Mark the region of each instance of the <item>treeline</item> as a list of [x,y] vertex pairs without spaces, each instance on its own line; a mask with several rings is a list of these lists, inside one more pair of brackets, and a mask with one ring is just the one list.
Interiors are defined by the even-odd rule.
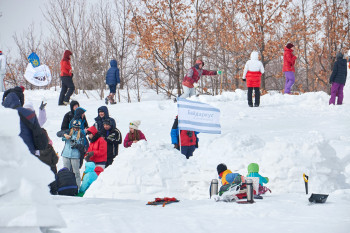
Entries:
[[60,86],[60,61],[66,48],[73,52],[72,64],[74,72],[74,81],[77,88],[83,90],[98,89],[102,98],[105,87],[104,80],[111,59],[116,59],[119,64],[122,88],[127,90],[128,101],[131,101],[130,91],[135,91],[139,101],[141,100],[140,88],[146,86],[160,93],[168,93],[180,94],[182,86],[181,81],[187,71],[198,57],[205,62],[204,69],[223,70],[223,77],[203,77],[200,82],[201,90],[213,94],[218,94],[221,89],[231,91],[245,86],[240,80],[244,66],[252,51],[258,51],[266,71],[262,78],[262,90],[282,90],[284,85],[282,69],[283,59],[283,49],[289,41],[295,45],[295,54],[298,58],[296,64],[296,82],[293,91],[328,91],[328,81],[337,52],[347,53],[349,46],[349,0],[224,0],[111,0],[94,3],[84,0],[50,0],[41,11],[50,25],[50,35],[37,34],[38,25],[34,25],[20,35],[14,35],[21,59],[11,59],[11,53],[7,54],[9,58],[9,67],[6,79],[8,85],[24,85],[28,88],[33,88],[22,79],[27,63],[27,56],[34,50],[41,58],[42,62],[51,68],[53,79],[51,86]]

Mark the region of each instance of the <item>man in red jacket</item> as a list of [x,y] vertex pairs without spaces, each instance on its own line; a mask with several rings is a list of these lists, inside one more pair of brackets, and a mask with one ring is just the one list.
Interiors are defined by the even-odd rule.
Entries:
[[75,87],[72,78],[73,77],[71,64],[70,63],[72,52],[68,50],[66,50],[60,64],[61,66],[61,70],[60,77],[61,75],[62,88],[60,94],[59,101],[58,105],[67,105],[69,104],[69,100],[75,89]]
[[91,127],[87,129],[87,134],[90,141],[90,144],[87,152],[85,156],[85,160],[90,162],[90,161],[95,163],[97,168],[97,166],[98,166],[104,169],[106,164],[107,158],[107,143],[105,140],[97,130],[95,126],[91,126]]
[[284,49],[283,64],[283,69],[282,71],[284,72],[286,79],[284,93],[289,94],[290,94],[291,90],[292,87],[295,81],[295,74],[294,76],[295,69],[294,65],[297,58],[293,53],[292,47],[294,47],[294,45],[292,43],[288,43]]
[[204,62],[200,60],[197,60],[194,67],[191,67],[188,71],[182,83],[183,85],[184,93],[179,97],[183,98],[192,97],[190,96],[195,95],[195,86],[198,87],[198,82],[202,75],[215,75],[219,74],[219,75],[223,72],[219,71],[213,71],[203,70],[202,67],[204,66]]

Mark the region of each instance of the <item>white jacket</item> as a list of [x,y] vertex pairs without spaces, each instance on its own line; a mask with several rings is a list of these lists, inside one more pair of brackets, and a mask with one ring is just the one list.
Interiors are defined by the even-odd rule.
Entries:
[[4,55],[0,55],[0,73],[5,73],[6,71],[6,56]]
[[264,71],[264,68],[262,62],[258,60],[258,52],[254,51],[251,53],[250,60],[247,61],[245,65],[242,79],[245,79],[246,75],[248,71],[256,72],[260,71],[263,75]]

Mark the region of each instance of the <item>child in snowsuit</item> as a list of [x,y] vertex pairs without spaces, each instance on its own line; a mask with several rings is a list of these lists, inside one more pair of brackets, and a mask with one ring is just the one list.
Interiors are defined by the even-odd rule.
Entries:
[[76,179],[76,183],[79,189],[81,180],[79,168],[80,168],[80,163],[81,153],[78,148],[77,150],[78,145],[83,145],[84,143],[84,134],[82,133],[81,126],[81,122],[77,120],[74,120],[72,124],[72,128],[70,130],[69,134],[65,134],[62,138],[63,141],[65,141],[65,146],[62,152],[63,166],[67,168],[71,171],[74,172]]
[[100,132],[102,136],[107,142],[107,157],[106,168],[113,163],[114,158],[118,155],[119,146],[122,142],[122,136],[120,131],[116,128],[111,120],[112,119],[107,119],[103,121],[103,128]]
[[293,53],[293,51],[292,47],[294,47],[295,46],[291,43],[288,43],[284,49],[283,63],[283,67],[282,71],[284,72],[286,80],[285,85],[284,93],[286,94],[290,94],[291,90],[292,87],[295,81],[295,74],[294,76],[295,70],[295,62],[297,58]]
[[249,107],[253,107],[252,96],[253,89],[254,89],[255,95],[255,101],[254,105],[255,107],[259,107],[260,103],[260,90],[259,90],[261,82],[261,77],[264,72],[264,68],[262,63],[258,59],[258,52],[254,51],[253,51],[250,56],[250,60],[247,61],[245,65],[242,79],[247,82],[246,83],[248,88],[248,92],[247,96],[248,102]]
[[105,140],[93,125],[87,130],[87,134],[90,141],[90,144],[85,156],[85,160],[88,162],[94,162],[96,165],[105,169],[105,167],[107,159],[107,143]]
[[115,100],[114,102],[114,97],[116,93],[116,87],[120,82],[120,78],[118,66],[116,60],[111,60],[110,63],[111,68],[107,71],[106,78],[106,83],[109,87],[110,89],[110,93],[105,99],[105,103],[108,104],[108,100],[111,104],[116,104]]
[[[193,153],[198,146],[199,139],[198,139],[197,135],[198,133],[194,131],[181,130],[180,134],[181,136],[181,153],[186,156],[187,160],[189,157],[193,156]],[[171,130],[171,136],[172,144],[174,144],[174,148],[180,150],[179,141],[178,119],[176,115],[176,119],[174,121],[173,126]]]
[[219,177],[219,179],[221,179],[222,186],[220,187],[219,194],[220,196],[225,192],[229,190],[234,187],[237,187],[238,191],[240,187],[242,182],[244,182],[244,178],[238,173],[233,173],[229,170],[225,164],[222,163],[217,166],[217,170]]
[[147,141],[144,135],[138,128],[141,123],[140,121],[134,121],[129,123],[129,132],[126,136],[124,140],[124,147],[126,148],[130,147],[133,143],[136,143],[141,140],[145,140]]
[[55,177],[55,181],[49,184],[50,189],[50,193],[53,195],[57,195],[76,196],[78,192],[78,187],[76,183],[75,175],[73,172],[69,171],[69,169],[64,167],[57,173]]
[[333,71],[330,78],[330,84],[332,84],[331,91],[331,97],[329,101],[329,104],[335,104],[335,100],[337,96],[338,97],[337,101],[337,105],[341,105],[343,101],[343,89],[345,85],[347,76],[347,63],[346,59],[343,59],[343,54],[339,52],[337,55],[337,60],[334,64],[333,69]]
[[[85,162],[85,169],[83,177],[81,186],[79,190],[78,196],[82,197],[93,182],[97,179],[99,174],[103,171],[103,168],[99,167],[96,167],[95,163],[91,162],[87,162],[86,164]],[[98,174],[96,173],[98,172]],[[96,171],[97,169],[97,172]]]
[[[258,177],[259,179],[259,194],[263,194],[270,189],[264,188],[263,184],[265,184],[269,182],[269,181],[268,177],[264,177],[259,174],[259,165],[256,163],[252,163],[248,165],[248,172],[247,177]],[[266,191],[263,191],[264,190]]]

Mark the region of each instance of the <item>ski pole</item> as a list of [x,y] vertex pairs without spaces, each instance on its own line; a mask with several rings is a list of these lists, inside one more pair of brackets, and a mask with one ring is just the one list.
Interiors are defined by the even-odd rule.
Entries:
[[303,177],[305,184],[306,195],[307,193],[308,195],[308,178],[310,178],[306,175],[304,174],[306,173],[303,173]]

